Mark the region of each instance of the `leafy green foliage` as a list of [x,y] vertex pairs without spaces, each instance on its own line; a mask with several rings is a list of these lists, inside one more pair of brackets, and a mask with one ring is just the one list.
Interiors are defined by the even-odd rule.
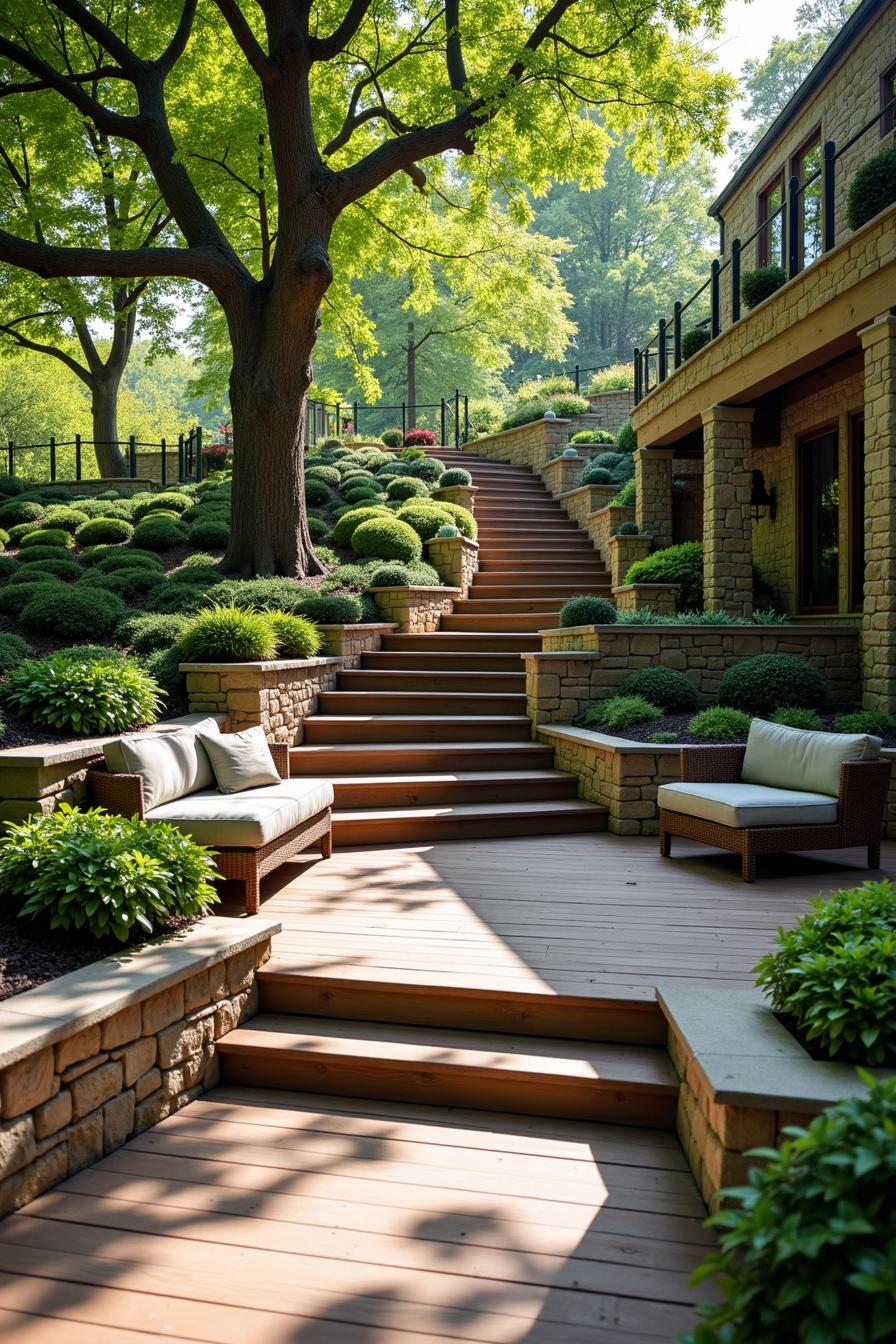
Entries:
[[307,519],[307,523],[310,537],[313,542],[321,542],[327,540],[330,536],[330,527],[324,520],[309,513]]
[[304,491],[306,503],[313,506],[325,505],[333,499],[331,488],[326,482],[316,477],[306,477]]
[[[136,547],[153,551],[161,551],[175,547],[187,540],[188,534],[186,529],[178,520],[158,514],[148,516],[134,527],[132,540]],[[208,544],[197,537],[193,539],[196,545]]]
[[757,715],[766,715],[782,706],[797,708],[820,709],[826,704],[828,693],[824,676],[817,667],[793,655],[777,654],[761,654],[734,664],[724,673],[719,686],[719,702]]
[[303,614],[303,604],[310,592],[293,579],[281,578],[257,578],[248,580],[229,579],[217,586],[214,595],[216,601],[238,607],[277,610],[299,614]]
[[610,485],[614,484],[614,478],[610,471],[595,464],[591,463],[586,467],[582,477],[582,484],[587,485]]
[[460,486],[466,487],[472,485],[472,476],[465,468],[450,468],[442,473],[438,480],[438,488],[446,488]]
[[65,549],[72,547],[74,543],[70,534],[63,528],[42,527],[31,532],[21,539],[20,545],[23,551],[33,546],[54,547]]
[[501,429],[508,429],[532,423],[543,418],[546,412],[551,412],[558,418],[572,418],[586,413],[590,408],[590,404],[586,398],[570,395],[550,396],[524,402],[520,404],[506,416],[501,425]]
[[449,513],[455,527],[468,539],[475,540],[478,534],[478,523],[470,510],[461,505],[445,500],[431,501],[440,509]]
[[177,641],[177,648],[184,662],[247,662],[266,661],[275,657],[277,652],[277,637],[267,614],[241,607],[218,605],[198,613],[186,623]]
[[123,732],[153,721],[159,709],[159,688],[138,664],[107,649],[88,657],[77,649],[66,649],[42,658],[23,661],[12,669],[2,691],[3,702],[18,714],[34,723],[58,730],[70,730],[79,735]]
[[771,716],[771,721],[792,728],[810,731],[823,731],[825,726],[820,716],[813,709],[785,706],[776,710]]
[[0,841],[0,888],[11,901],[19,904],[21,917],[48,920],[50,929],[64,932],[84,930],[99,941],[112,937],[123,943],[135,936],[153,933],[173,917],[198,917],[218,900],[211,883],[215,876],[212,855],[170,824],[109,816],[101,808],[82,812],[63,803],[55,812],[9,827]]
[[205,584],[198,584],[161,582],[150,591],[144,604],[144,611],[163,614],[195,613],[205,605],[207,588]]
[[758,986],[769,993],[774,1010],[792,1020],[798,1036],[827,1056],[867,1065],[891,1065],[896,1063],[896,886],[890,881],[878,881],[835,892],[827,899],[817,898],[792,929],[777,929],[775,950],[762,957],[755,969]]
[[633,478],[627,481],[622,487],[618,494],[610,501],[610,505],[614,507],[625,507],[634,508],[636,501],[636,484]]
[[403,443],[403,431],[399,429],[387,429],[381,433],[380,437],[384,445],[391,448],[400,448]]
[[703,548],[701,542],[693,541],[678,544],[652,553],[630,566],[623,581],[627,584],[642,583],[663,583],[679,585],[678,605],[683,608],[703,607]]
[[849,185],[847,200],[847,222],[850,229],[856,230],[896,201],[896,147],[889,147],[863,162],[856,171]]
[[284,659],[298,659],[311,658],[319,652],[323,641],[320,632],[311,619],[289,613],[271,612],[266,614],[274,632],[277,644],[277,657]]
[[678,740],[677,735],[671,731],[660,731],[650,735],[646,741],[654,745],[670,745],[675,744]]
[[52,505],[47,511],[44,521],[48,527],[61,528],[71,533],[75,533],[79,527],[88,521],[88,515],[81,510],[63,505]]
[[15,584],[34,581],[44,575],[48,575],[66,581],[77,579],[82,572],[77,562],[65,553],[60,553],[58,558],[30,560],[26,554],[9,582]]
[[741,278],[741,296],[747,308],[752,309],[769,297],[786,283],[787,275],[783,268],[775,263],[743,272]]
[[110,636],[125,613],[125,604],[113,593],[81,586],[69,587],[56,581],[52,586],[41,584],[34,593],[29,592],[20,616],[20,622],[25,628],[54,636],[59,639],[76,641],[91,638],[104,638]]
[[11,633],[0,633],[0,677],[6,676],[8,673],[31,655],[31,646],[21,637]]
[[637,524],[632,521],[625,521],[615,531],[615,535],[622,536],[635,536],[639,535],[639,529]]
[[633,366],[631,362],[614,364],[599,370],[593,375],[588,388],[589,394],[594,395],[613,391],[632,390],[634,386],[634,377]]
[[145,654],[167,649],[174,645],[186,624],[186,618],[183,614],[139,613],[126,616],[116,629],[115,637],[118,642],[132,647],[137,654]]
[[614,732],[623,732],[642,723],[662,717],[662,710],[641,696],[617,695],[589,706],[584,715],[584,722],[590,726],[599,726]]
[[301,613],[316,624],[357,624],[362,618],[362,606],[360,598],[353,594],[326,594],[313,592],[302,598]]
[[80,546],[91,546],[101,544],[114,544],[127,542],[133,535],[134,527],[124,519],[108,517],[98,517],[82,524],[76,531],[76,540]]
[[38,522],[44,518],[45,510],[42,505],[32,500],[13,498],[0,504],[0,524],[7,528],[14,525],[33,522]]
[[411,572],[408,566],[395,563],[383,565],[374,570],[370,577],[369,582],[370,587],[402,587],[411,585]]
[[619,687],[619,694],[623,696],[640,696],[671,714],[692,712],[696,709],[698,701],[697,689],[684,673],[676,669],[660,666],[639,669],[629,674]]
[[559,621],[561,627],[569,627],[583,625],[612,624],[617,621],[617,610],[608,599],[592,595],[578,595],[567,601],[561,609]]
[[158,584],[158,575],[150,569],[140,565],[120,569],[110,572],[88,570],[80,581],[80,588],[97,588],[115,594],[127,602],[141,594],[148,592]]
[[688,731],[695,736],[711,741],[724,742],[745,740],[749,730],[751,720],[750,715],[736,709],[718,706],[702,710],[688,722]]
[[[412,501],[402,506],[397,515],[400,520],[412,528],[424,543],[433,539],[443,524],[453,524],[454,520],[450,511],[439,502],[429,500],[421,502]],[[397,556],[393,557],[382,557],[400,559],[405,557]]]
[[35,595],[47,593],[55,593],[58,600],[63,601],[67,590],[66,586],[59,580],[50,575],[45,574],[40,576],[35,575],[34,580],[24,584],[8,585],[0,591],[0,614],[10,616],[19,619],[22,609]]
[[834,727],[837,732],[848,733],[864,733],[882,737],[896,730],[896,717],[883,711],[877,710],[861,710],[850,713],[842,714],[834,719]]
[[630,419],[626,419],[621,426],[616,435],[615,441],[619,451],[627,453],[630,455],[634,453],[637,447],[637,438]]
[[615,445],[615,437],[610,431],[599,428],[578,431],[571,436],[569,442],[574,445]]
[[690,328],[682,334],[681,343],[681,355],[683,360],[689,359],[708,343],[712,338],[710,328],[703,326]]
[[[421,560],[422,554],[422,544],[420,536],[408,523],[397,518],[373,517],[362,523],[352,532],[351,546],[358,555],[405,562]],[[444,520],[438,518],[438,526]]]

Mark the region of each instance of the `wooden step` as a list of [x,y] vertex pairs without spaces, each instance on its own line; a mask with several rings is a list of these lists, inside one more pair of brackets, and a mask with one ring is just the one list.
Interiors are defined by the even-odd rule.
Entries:
[[339,673],[338,686],[339,691],[397,691],[438,693],[519,693],[525,689],[525,672],[522,661],[518,660],[516,671],[511,672],[434,670],[362,669]]
[[669,1128],[675,1123],[679,1082],[666,1052],[656,1047],[609,1043],[592,1044],[549,1037],[529,1037],[286,1015],[262,1014],[222,1038],[218,1045],[223,1083],[317,1091],[332,1095],[357,1096],[533,1114]]
[[473,967],[453,985],[446,985],[446,975],[428,970],[359,965],[353,960],[348,965],[315,965],[307,954],[290,952],[280,941],[272,959],[257,971],[261,1009],[266,1013],[295,1014],[467,1030],[503,1032],[529,1036],[560,1036],[568,1039],[666,1046],[668,1025],[655,998],[645,999],[615,988],[612,997],[588,997],[558,992],[548,985],[533,990],[495,988],[494,976]]
[[485,741],[468,739],[444,743],[396,743],[392,742],[307,744],[291,749],[290,766],[292,775],[333,777],[339,775],[361,775],[448,771],[520,771],[549,769],[553,758],[551,747],[525,740],[499,740]]
[[333,813],[334,844],[338,847],[415,843],[507,837],[511,836],[602,831],[606,829],[607,810],[594,804],[571,798],[557,801],[503,801],[422,806],[415,808],[387,808],[341,809]]
[[499,800],[503,802],[529,802],[577,798],[578,777],[550,769],[524,771],[500,770],[366,775],[329,775],[335,794],[335,807],[338,811],[353,810],[408,809]]
[[543,572],[529,572],[513,569],[481,568],[475,577],[473,587],[485,590],[500,589],[506,587],[526,587],[531,591],[536,592],[543,588],[558,588],[576,584],[593,577],[609,577],[602,563],[596,559],[593,563],[582,563],[576,568]]
[[454,605],[455,614],[481,616],[483,625],[487,616],[497,613],[502,614],[526,613],[534,611],[559,611],[569,595],[561,596],[555,594],[547,596],[513,597],[498,597],[472,592],[470,597],[458,600]]
[[469,591],[468,600],[500,600],[504,601],[515,600],[546,600],[549,606],[555,600],[563,602],[573,595],[578,595],[585,589],[592,589],[596,587],[609,587],[609,577],[605,574],[594,574],[561,584],[540,584],[531,586],[519,583],[487,584],[476,582]]
[[537,652],[541,650],[541,642],[537,635],[524,632],[501,632],[481,633],[465,631],[450,633],[440,631],[427,634],[390,634],[383,637],[383,650],[389,652],[410,651],[474,653],[510,653]]
[[506,631],[535,632],[556,627],[558,623],[559,607],[555,609],[522,614],[496,613],[481,616],[464,614],[451,614],[443,616],[441,624],[443,630],[447,632],[457,632],[481,630],[485,626],[488,631]]
[[402,691],[347,691],[325,691],[320,693],[318,713],[325,715],[413,715],[487,716],[524,713],[526,706],[525,690],[514,693],[501,693],[474,691],[459,693],[417,693]]
[[362,670],[383,670],[428,672],[513,673],[524,671],[524,666],[519,653],[459,653],[446,650],[433,652],[421,651],[398,651],[378,650],[361,655]]
[[530,724],[526,715],[477,716],[473,715],[378,715],[358,716],[329,714],[312,716],[305,720],[305,740],[308,744],[379,742],[387,743],[410,742],[451,742],[455,740],[497,741],[530,740]]
[[502,582],[511,577],[522,580],[529,578],[536,582],[539,576],[552,581],[557,578],[574,580],[593,572],[607,573],[605,567],[595,551],[580,558],[566,558],[562,555],[555,558],[550,552],[548,557],[538,562],[511,553],[506,560],[493,553],[482,557],[476,579],[488,582],[497,581],[497,575]]

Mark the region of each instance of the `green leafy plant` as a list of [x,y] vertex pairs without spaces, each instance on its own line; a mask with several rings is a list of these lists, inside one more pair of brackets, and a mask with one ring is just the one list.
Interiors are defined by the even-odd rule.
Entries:
[[159,710],[159,688],[140,666],[113,651],[66,649],[39,659],[26,659],[12,669],[1,692],[4,704],[29,721],[59,730],[70,730],[79,735],[122,732],[153,721]]
[[150,935],[174,917],[199,917],[218,899],[211,884],[215,877],[213,855],[175,827],[159,821],[149,823],[107,814],[100,808],[81,812],[64,803],[55,812],[8,827],[0,843],[0,888],[12,902],[20,904],[20,917],[47,920],[51,929],[64,932],[84,930],[98,940],[113,938],[124,944],[135,935]]
[[71,535],[63,528],[40,527],[21,539],[20,545],[23,551],[35,546],[51,547],[65,549],[72,547],[74,543]]
[[405,501],[414,498],[424,498],[429,496],[429,489],[424,481],[411,477],[397,476],[388,482],[386,489],[387,497],[391,500]]
[[599,467],[593,464],[589,464],[585,469],[582,476],[582,484],[587,485],[612,485],[615,483],[611,472],[605,468]]
[[45,517],[45,508],[36,501],[13,498],[0,504],[0,524],[7,528],[15,525],[33,522],[38,522]]
[[448,512],[454,525],[462,535],[471,540],[475,540],[478,534],[478,525],[471,511],[463,506],[446,500],[430,501],[435,507]]
[[711,741],[725,742],[744,740],[748,734],[751,720],[749,715],[737,709],[721,707],[711,707],[700,712],[689,721],[688,730],[692,735]]
[[196,613],[205,605],[207,588],[202,584],[177,583],[163,582],[156,585],[148,594],[144,604],[144,610],[151,613],[168,614],[181,614]]
[[101,544],[118,544],[126,542],[133,536],[134,527],[124,519],[108,517],[99,517],[85,522],[76,530],[75,537],[79,546],[91,546]]
[[204,547],[214,550],[221,550],[225,548],[229,540],[230,530],[229,522],[222,519],[201,519],[190,526],[188,538],[192,545]]
[[838,715],[834,721],[834,727],[837,732],[846,733],[864,733],[882,737],[896,730],[896,717],[883,711],[877,710],[858,710],[860,711]]
[[618,494],[610,501],[610,507],[625,507],[634,508],[636,501],[636,484],[634,479],[629,479],[622,487]]
[[398,448],[402,447],[404,435],[402,429],[386,429],[380,436],[384,445],[391,448]]
[[326,482],[314,477],[306,477],[304,489],[305,500],[308,505],[325,505],[332,500],[333,496],[331,488]]
[[692,327],[683,333],[681,339],[681,355],[683,360],[689,359],[708,343],[712,339],[711,330],[707,326]]
[[787,277],[785,270],[774,263],[756,269],[744,271],[741,276],[741,296],[747,308],[752,309],[769,297],[786,283]]
[[302,612],[305,599],[309,596],[309,590],[301,586],[296,580],[285,578],[258,578],[249,580],[229,579],[216,586],[213,596],[218,603],[240,607],[267,610],[278,610],[298,614]]
[[592,595],[577,595],[565,603],[560,612],[559,625],[566,628],[581,625],[614,624],[617,619],[617,610],[608,599]]
[[330,528],[326,521],[311,514],[307,515],[307,522],[310,537],[313,543],[325,541],[330,538]]
[[820,1114],[805,1131],[791,1126],[780,1149],[758,1149],[749,1154],[765,1162],[750,1169],[747,1187],[726,1192],[739,1206],[718,1212],[709,1222],[719,1231],[721,1242],[692,1278],[696,1284],[716,1276],[722,1291],[722,1301],[700,1309],[705,1321],[683,1339],[685,1344],[881,1344],[896,1337],[896,1202],[893,1198],[896,1168],[896,1078],[876,1080],[866,1073],[867,1095],[844,1099]]
[[612,731],[623,732],[640,724],[662,717],[662,710],[641,696],[617,695],[589,706],[584,715],[584,720],[588,725],[604,727]]
[[757,985],[769,994],[773,1009],[793,1022],[797,1036],[829,1057],[869,1065],[896,1064],[896,886],[890,881],[878,881],[835,892],[829,899],[817,898],[792,929],[778,928],[775,940],[778,949],[763,956],[755,968]]
[[637,438],[630,419],[626,419],[621,426],[616,435],[615,441],[619,451],[632,455],[637,447]]
[[[162,514],[148,516],[138,523],[133,532],[133,544],[139,548],[155,551],[163,551],[182,544],[187,540],[187,530],[180,521]],[[196,538],[195,545],[206,545],[207,543]]]
[[623,536],[635,536],[639,535],[639,529],[637,524],[632,521],[625,521],[615,531],[614,535]]
[[305,478],[320,480],[332,487],[338,487],[340,480],[340,471],[335,467],[320,463],[306,465]]
[[647,583],[660,583],[677,584],[679,588],[678,603],[682,608],[703,607],[703,548],[701,542],[693,541],[678,544],[656,551],[631,565],[625,575],[624,584]]
[[453,519],[449,510],[439,502],[427,501],[412,501],[402,506],[397,515],[400,520],[412,528],[423,542],[433,540],[443,524],[453,524]]
[[64,596],[68,589],[61,581],[48,574],[43,574],[24,584],[8,585],[0,591],[0,614],[19,619],[22,609],[31,599],[39,594],[54,592],[60,600],[64,600]]
[[697,689],[684,673],[676,669],[662,666],[641,668],[629,674],[618,689],[621,696],[640,696],[671,714],[693,712],[699,703]]
[[890,147],[865,160],[856,171],[850,183],[847,196],[847,222],[850,230],[856,230],[896,201],[896,147]]
[[277,637],[267,614],[240,607],[216,605],[198,613],[186,623],[177,641],[177,648],[184,662],[255,662],[272,660],[277,654]]
[[574,445],[615,445],[615,437],[610,431],[600,428],[577,431],[570,438],[569,442]]
[[460,486],[467,487],[472,484],[472,476],[465,468],[452,468],[442,473],[438,480],[439,489]]
[[362,606],[360,598],[353,594],[324,594],[315,592],[304,596],[301,606],[301,614],[316,624],[357,624],[362,618]]
[[541,378],[533,378],[521,381],[517,388],[515,396],[517,404],[523,404],[528,401],[545,398],[554,395],[574,394],[576,390],[574,379],[565,374],[552,374]]
[[5,545],[7,544],[15,548],[20,546],[23,538],[40,528],[41,524],[38,522],[26,522],[21,524],[11,525],[6,533],[7,539]]
[[21,637],[11,633],[0,633],[0,677],[5,676],[32,654],[31,646]]
[[769,653],[757,655],[734,664],[724,673],[719,686],[719,702],[756,715],[767,715],[781,706],[799,708],[822,709],[826,703],[828,693],[824,676],[817,667],[793,655]]
[[186,624],[186,616],[179,614],[147,613],[139,613],[126,616],[116,628],[115,637],[117,642],[133,647],[134,651],[140,655],[170,648],[175,644]]
[[[405,563],[422,559],[422,541],[417,531],[406,522],[398,518],[382,517],[373,517],[362,523],[352,533],[351,545],[358,555],[387,560],[396,560]],[[439,516],[435,531],[444,520]]]
[[634,384],[634,373],[632,364],[628,362],[615,364],[597,371],[593,376],[589,385],[588,390],[591,395],[597,395],[605,392],[633,390]]
[[58,581],[49,581],[38,586],[37,591],[29,592],[20,615],[20,623],[27,629],[52,635],[61,640],[79,640],[91,638],[104,638],[110,635],[124,615],[126,605],[115,594],[101,589],[64,585]]
[[127,602],[141,594],[149,591],[158,584],[158,577],[156,573],[142,566],[136,566],[111,572],[88,570],[80,581],[80,587],[98,588],[115,594]]
[[435,457],[425,455],[418,459],[410,462],[402,468],[402,474],[415,479],[421,479],[431,485],[435,484],[445,472],[446,468],[445,463]]
[[89,561],[83,552],[80,557],[83,563],[87,563],[101,572],[110,573],[122,569],[131,569],[139,567],[150,570],[158,576],[164,574],[164,566],[156,554],[130,547],[126,548],[112,547],[110,548],[97,548],[101,554],[91,556]]
[[823,731],[825,726],[820,716],[812,709],[802,708],[791,706],[784,706],[776,710],[771,716],[771,721],[792,728],[810,731]]
[[26,552],[10,580],[13,584],[35,581],[45,574],[64,581],[76,580],[82,573],[81,567],[68,554],[60,553],[58,558],[31,560]]
[[320,650],[323,640],[317,626],[308,618],[290,613],[272,612],[266,614],[273,628],[277,643],[277,657],[285,659],[302,659],[314,657]]
[[369,582],[370,587],[402,587],[411,585],[411,572],[408,566],[395,563],[383,565],[374,570],[370,577]]
[[677,743],[678,739],[677,735],[673,732],[669,731],[660,731],[650,735],[648,739],[649,744],[658,745],[671,745]]

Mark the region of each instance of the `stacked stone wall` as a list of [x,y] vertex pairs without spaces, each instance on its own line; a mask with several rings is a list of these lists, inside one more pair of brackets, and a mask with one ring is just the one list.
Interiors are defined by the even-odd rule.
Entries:
[[454,603],[461,595],[460,588],[410,587],[390,587],[371,590],[376,601],[386,620],[396,622],[402,633],[431,633],[439,630],[442,616],[452,612]]
[[260,724],[269,740],[297,745],[303,741],[303,720],[317,710],[319,692],[335,689],[338,675],[344,664],[342,658],[315,658],[311,659],[232,664],[194,663],[180,665],[185,676],[190,713],[214,713],[228,717],[231,732]]

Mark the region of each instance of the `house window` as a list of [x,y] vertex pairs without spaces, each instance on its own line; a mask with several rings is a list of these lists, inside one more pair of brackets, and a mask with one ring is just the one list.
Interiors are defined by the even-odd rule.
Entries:
[[862,610],[864,601],[865,555],[865,480],[864,457],[864,417],[858,416],[852,420],[850,428],[850,505],[849,514],[850,610]]
[[[882,111],[896,98],[896,63],[892,63],[880,76],[880,107]],[[896,126],[896,109],[890,106],[888,111],[884,112],[880,120],[880,137],[883,138],[892,132]]]
[[799,585],[800,609],[805,612],[837,610],[839,591],[839,447],[837,430],[832,430],[800,441],[798,448],[798,466],[800,517],[800,552]]
[[821,254],[821,148],[820,133],[816,132],[801,148],[791,161],[791,172],[804,186],[798,197],[797,207],[799,214],[798,244],[800,251],[798,260],[800,269],[811,264]]
[[783,214],[780,210],[784,197],[783,170],[758,196],[758,225],[765,225],[758,236],[758,261],[760,266],[784,263],[784,225]]

